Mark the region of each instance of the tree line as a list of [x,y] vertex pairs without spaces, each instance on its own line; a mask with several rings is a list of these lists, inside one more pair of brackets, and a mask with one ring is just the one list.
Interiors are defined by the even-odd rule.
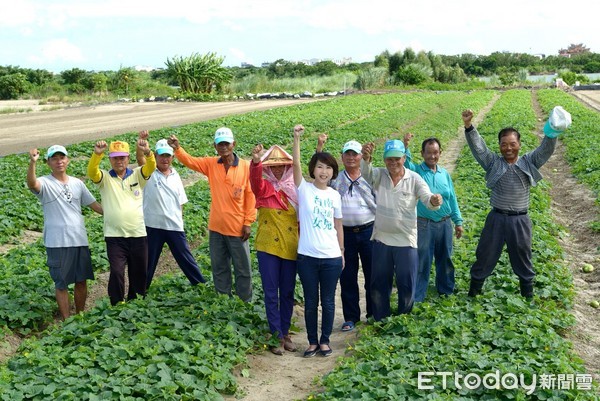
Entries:
[[223,67],[224,58],[214,53],[200,54],[194,53],[189,56],[177,56],[167,59],[164,67],[150,72],[138,71],[132,67],[122,67],[116,71],[87,71],[76,67],[56,74],[43,69],[32,69],[15,66],[0,66],[0,99],[15,99],[23,97],[47,98],[57,94],[78,95],[86,94],[120,96],[132,96],[153,93],[166,96],[179,94],[216,94],[226,92],[228,83],[253,75],[272,80],[286,78],[321,77],[351,72],[357,76],[353,86],[358,89],[364,89],[400,85],[420,85],[428,83],[458,84],[484,77],[497,77],[502,86],[522,82],[527,75],[558,73],[569,84],[589,81],[582,73],[600,73],[600,54],[592,52],[582,44],[572,44],[566,49],[561,49],[558,55],[533,55],[522,53],[496,52],[486,55],[463,54],[459,55],[441,55],[423,51],[416,52],[410,48],[393,53],[384,50],[370,62],[339,65],[329,60],[321,61],[313,65],[281,59],[275,61],[266,66]]

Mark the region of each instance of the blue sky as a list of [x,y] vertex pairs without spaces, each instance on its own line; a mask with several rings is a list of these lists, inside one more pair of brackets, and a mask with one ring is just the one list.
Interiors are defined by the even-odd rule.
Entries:
[[121,67],[145,66],[163,67],[168,57],[214,52],[225,58],[224,65],[239,66],[243,61],[257,65],[281,58],[292,61],[307,59],[338,59],[349,57],[356,62],[372,61],[376,55],[385,50],[393,52],[407,48],[449,55],[466,53],[489,54],[495,51],[521,52],[551,55],[573,43],[583,43],[593,51],[600,53],[600,38],[589,0],[574,0],[567,2],[552,0],[506,0],[502,1],[442,0],[319,0],[255,0],[251,1],[231,0],[103,0],[0,0],[0,64],[45,69],[56,72],[76,67],[88,70],[117,70]]

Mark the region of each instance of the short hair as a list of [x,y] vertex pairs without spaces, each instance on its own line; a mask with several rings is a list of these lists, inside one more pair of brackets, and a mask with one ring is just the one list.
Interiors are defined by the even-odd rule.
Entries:
[[498,143],[500,143],[502,138],[509,135],[514,133],[516,136],[518,141],[520,142],[520,134],[515,128],[511,127],[506,127],[501,130],[498,135]]
[[424,152],[425,150],[426,145],[434,143],[437,143],[441,153],[442,149],[441,143],[438,138],[434,137],[430,137],[430,138],[425,139],[422,143],[421,151]]
[[316,166],[317,162],[323,163],[333,168],[333,174],[332,179],[337,178],[339,170],[337,161],[330,153],[326,152],[316,152],[312,157],[310,161],[308,166],[309,172],[310,177],[314,179],[315,178],[314,174],[314,170]]

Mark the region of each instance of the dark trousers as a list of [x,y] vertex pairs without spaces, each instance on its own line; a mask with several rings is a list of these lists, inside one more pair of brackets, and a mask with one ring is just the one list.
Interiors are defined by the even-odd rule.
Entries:
[[370,238],[372,234],[373,224],[360,231],[356,232],[350,228],[344,228],[344,255],[345,265],[340,277],[341,297],[343,310],[344,320],[356,323],[360,320],[361,315],[358,279],[359,265],[359,256],[365,281],[366,303],[366,317],[369,318],[372,314],[371,289],[372,242]]
[[281,338],[289,334],[294,302],[294,293],[296,281],[296,261],[284,259],[274,255],[265,252],[257,251],[257,256],[263,289],[266,314],[271,333]]
[[413,307],[418,265],[418,249],[410,247],[399,247],[386,245],[378,241],[374,241],[373,246],[373,256],[371,280],[371,290],[373,306],[373,317],[377,322],[391,315],[390,300],[394,275],[395,275],[398,293],[398,314],[410,313]]
[[185,233],[185,232],[160,229],[150,227],[146,227],[148,243],[148,263],[146,285],[146,290],[150,287],[164,244],[168,245],[174,258],[189,281],[193,285],[206,282],[190,250]]
[[532,224],[528,215],[506,215],[492,211],[487,216],[476,251],[476,260],[471,269],[471,278],[481,282],[491,275],[500,257],[504,244],[506,244],[510,262],[514,273],[525,283],[531,283],[535,275],[533,270],[531,245],[532,241]]
[[[305,321],[308,340],[310,345],[324,344],[329,344],[332,330],[335,313],[335,293],[337,285],[342,269],[342,258],[316,258],[304,255],[298,254],[297,261],[298,274],[302,284],[305,304]],[[318,312],[319,300],[321,305],[321,337],[318,336]]]
[[249,241],[242,241],[240,236],[227,236],[213,231],[209,231],[209,241],[211,265],[216,292],[232,296],[232,278],[231,267],[232,263],[235,279],[235,288],[237,296],[245,302],[250,302],[252,298],[251,266],[250,259]]
[[112,306],[124,300],[124,294],[125,282],[124,278],[125,266],[128,266],[128,272],[129,288],[127,298],[129,300],[134,299],[139,295],[144,296],[146,292],[147,262],[148,260],[148,248],[147,237],[142,237],[129,238],[121,237],[105,237],[105,241],[107,246],[107,254],[110,266],[110,271],[108,287],[108,293]]

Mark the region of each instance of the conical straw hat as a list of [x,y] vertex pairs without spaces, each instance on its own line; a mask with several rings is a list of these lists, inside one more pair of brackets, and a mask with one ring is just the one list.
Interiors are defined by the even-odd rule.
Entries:
[[277,145],[273,145],[262,157],[262,162],[263,166],[270,166],[291,165],[293,162],[293,158],[283,149]]

